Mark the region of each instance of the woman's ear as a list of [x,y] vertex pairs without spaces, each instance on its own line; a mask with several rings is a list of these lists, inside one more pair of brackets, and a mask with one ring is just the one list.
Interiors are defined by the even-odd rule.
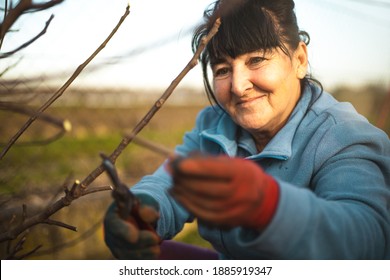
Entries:
[[298,79],[302,79],[306,76],[307,72],[308,64],[308,58],[307,47],[305,43],[301,41],[298,46],[294,53],[294,59],[296,63],[296,75]]

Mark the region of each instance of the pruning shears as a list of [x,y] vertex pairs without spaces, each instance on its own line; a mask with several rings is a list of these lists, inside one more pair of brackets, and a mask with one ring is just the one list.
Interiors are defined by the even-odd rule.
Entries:
[[118,210],[118,214],[123,220],[128,221],[133,218],[138,226],[142,230],[146,230],[155,231],[153,227],[149,224],[144,221],[140,216],[139,211],[140,204],[139,200],[124,183],[121,182],[114,164],[107,156],[101,154],[103,161],[102,165],[107,172],[113,184],[113,190],[112,195],[117,206]]

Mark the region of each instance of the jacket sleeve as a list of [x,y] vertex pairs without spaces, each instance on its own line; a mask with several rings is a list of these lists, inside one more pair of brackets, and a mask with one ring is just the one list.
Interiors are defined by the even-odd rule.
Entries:
[[171,185],[171,178],[165,169],[164,165],[163,163],[153,174],[145,176],[136,184],[130,189],[136,194],[145,194],[150,196],[156,200],[160,208],[160,217],[157,224],[157,232],[162,239],[172,239],[177,233],[181,231],[185,223],[189,222],[193,219],[188,212],[175,201],[169,194],[169,189]]
[[314,175],[308,188],[299,187],[278,179],[281,191],[278,209],[271,223],[263,233],[258,235],[246,230],[239,231],[237,239],[240,246],[249,250],[256,250],[262,254],[275,259],[390,259],[390,143],[387,135],[366,123],[358,122],[348,122],[333,126],[324,134],[313,155],[315,164],[314,169]]
[[[160,218],[157,225],[157,233],[164,239],[172,239],[177,233],[181,231],[185,223],[193,221],[193,216],[174,200],[169,193],[169,189],[172,184],[172,179],[166,170],[164,166],[166,163],[165,161],[153,174],[145,176],[136,184],[130,189],[135,193],[140,194],[138,193],[146,194],[154,198],[158,203],[160,207]],[[186,133],[182,144],[176,147],[175,152],[177,155],[184,156],[191,152],[200,150],[199,137],[199,127],[201,127],[203,122],[205,111],[209,111],[211,109],[206,109],[199,114],[196,121],[196,124],[192,131]]]

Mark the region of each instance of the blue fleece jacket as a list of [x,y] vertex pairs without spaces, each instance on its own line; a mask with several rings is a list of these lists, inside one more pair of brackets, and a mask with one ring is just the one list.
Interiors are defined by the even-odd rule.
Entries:
[[[177,154],[186,155],[194,150],[209,154],[226,154],[232,157],[243,157],[256,162],[269,174],[276,179],[280,187],[280,198],[275,216],[265,230],[261,232],[240,228],[226,230],[199,225],[199,231],[202,237],[209,241],[220,254],[221,258],[234,259],[390,259],[390,141],[386,134],[373,126],[348,103],[339,103],[329,93],[321,92],[318,87],[311,85],[305,88],[297,105],[286,124],[268,144],[262,152],[258,153],[253,140],[249,133],[237,126],[228,115],[218,108],[206,107],[198,116],[195,128],[184,136],[183,144],[176,148]],[[136,193],[145,193],[151,195],[160,205],[161,217],[156,228],[163,239],[170,239],[180,232],[185,223],[192,221],[193,217],[174,200],[167,191],[173,182],[162,165],[154,174],[146,176],[131,189]]]

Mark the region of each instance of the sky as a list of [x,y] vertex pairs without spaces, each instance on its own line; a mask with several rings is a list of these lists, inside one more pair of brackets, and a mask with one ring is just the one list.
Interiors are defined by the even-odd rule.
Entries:
[[[130,14],[110,42],[88,66],[74,84],[99,87],[156,88],[166,88],[192,57],[191,44],[191,29],[202,19],[203,11],[214,0],[130,0]],[[311,37],[309,48],[309,59],[313,76],[320,80],[327,89],[341,84],[358,85],[369,83],[381,83],[390,88],[390,0],[296,0],[296,12],[300,29],[307,31]],[[0,71],[20,59],[16,67],[6,73],[3,78],[38,76],[46,77],[61,72],[60,83],[64,82],[82,62],[87,59],[108,35],[122,16],[129,1],[125,0],[65,0],[63,3],[49,10],[23,16],[12,28],[19,31],[8,35],[3,44],[1,51],[5,52],[11,50],[41,31],[51,14],[55,16],[46,34],[33,44],[11,58],[1,60]],[[180,85],[202,87],[200,66],[196,66],[184,79]],[[0,0],[2,7],[5,0]]]

